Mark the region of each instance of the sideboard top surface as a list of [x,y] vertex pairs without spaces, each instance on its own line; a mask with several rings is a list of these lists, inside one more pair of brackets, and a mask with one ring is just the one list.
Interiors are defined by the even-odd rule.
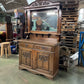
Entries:
[[46,45],[51,46],[56,46],[58,44],[57,39],[55,39],[49,38],[51,39],[47,38],[49,39],[45,38],[47,39],[41,38],[43,39],[34,39],[30,40],[32,39],[29,39],[25,40],[27,39],[23,40],[25,39],[19,40],[17,41],[21,42],[25,42],[33,44],[45,45],[48,46]]

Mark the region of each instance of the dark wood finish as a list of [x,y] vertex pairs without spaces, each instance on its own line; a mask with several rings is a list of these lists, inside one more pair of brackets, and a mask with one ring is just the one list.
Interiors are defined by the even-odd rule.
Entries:
[[12,27],[12,23],[6,23],[6,41],[12,41],[13,39],[13,32]]
[[13,32],[12,27],[12,23],[0,23],[0,26],[5,26],[3,27],[5,28],[2,27],[2,30],[5,30],[2,32],[6,32],[4,36],[5,37],[0,38],[4,40],[2,41],[12,41],[13,39]]
[[[36,39],[32,40],[20,40],[19,43],[19,68],[22,69],[26,69],[36,74],[41,74],[51,79],[53,79],[56,74],[57,74],[59,65],[59,46],[57,40],[53,39],[41,39],[35,40]],[[53,42],[50,41],[52,40]]]
[[[26,31],[26,34],[28,34],[31,40],[33,38],[31,37],[39,38],[37,37],[41,38],[46,38],[47,37],[48,39],[50,35],[53,39],[52,35],[54,34],[55,36],[55,38],[59,39],[61,30],[61,16],[60,3],[53,3],[49,1],[46,1],[42,0],[40,1],[36,1],[32,3],[32,4],[27,7],[25,7],[26,12],[27,10],[28,24],[28,31]],[[52,9],[56,9],[58,13],[58,21],[57,28],[57,32],[53,32],[39,31],[31,31],[31,20],[30,16],[32,11],[43,10],[45,9],[50,9],[48,10]],[[36,36],[37,34],[38,36],[39,37]],[[40,30],[40,29],[39,28],[39,30]],[[46,34],[46,37],[45,36]],[[40,36],[41,36],[42,37],[40,37]],[[59,40],[58,39],[58,41],[59,41]]]
[[[19,68],[22,69],[28,69],[26,70],[30,71],[35,74],[41,74],[49,78],[49,79],[53,79],[56,75],[58,71],[59,65],[59,47],[58,43],[60,39],[61,23],[61,15],[60,4],[58,3],[53,3],[49,1],[35,1],[35,2],[30,5],[31,6],[25,7],[25,11],[27,16],[26,21],[28,25],[28,29],[27,29],[26,33],[30,39],[26,40],[20,40],[19,43]],[[58,17],[57,32],[53,31],[55,32],[46,31],[48,32],[44,31],[32,31],[31,28],[31,18],[30,16],[32,11],[44,10],[42,9],[50,10],[48,9],[52,10],[50,9],[56,9],[58,14]],[[38,30],[40,30],[40,27],[39,27],[42,23],[40,19],[38,19],[40,20],[36,22],[38,25]]]

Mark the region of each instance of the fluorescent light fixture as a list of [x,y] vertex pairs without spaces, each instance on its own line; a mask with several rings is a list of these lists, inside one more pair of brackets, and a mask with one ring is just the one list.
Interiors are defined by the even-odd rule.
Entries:
[[1,2],[0,4],[0,9],[1,7],[2,11],[6,11],[6,10],[2,4]]
[[37,0],[27,0],[27,3],[30,4],[35,1]]
[[56,15],[56,13],[54,12],[48,12],[47,15]]

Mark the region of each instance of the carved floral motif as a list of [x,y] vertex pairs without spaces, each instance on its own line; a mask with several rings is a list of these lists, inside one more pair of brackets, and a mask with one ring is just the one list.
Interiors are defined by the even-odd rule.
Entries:
[[23,56],[27,58],[27,57],[30,58],[31,57],[31,53],[29,52],[23,52],[23,54],[22,52]]
[[44,61],[48,61],[48,56],[39,55],[39,60]]
[[30,59],[31,57],[31,53],[29,52],[25,52],[25,50],[22,54],[25,58],[25,64],[27,65],[31,65],[27,63],[27,58]]
[[35,2],[30,5],[31,7],[40,6],[52,5],[53,4],[49,1],[37,1],[39,2]]

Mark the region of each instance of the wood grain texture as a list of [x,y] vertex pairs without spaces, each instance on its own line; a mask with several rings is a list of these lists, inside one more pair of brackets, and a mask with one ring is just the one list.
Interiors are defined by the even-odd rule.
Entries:
[[[35,72],[38,74],[40,74],[44,75],[49,78],[53,78],[55,74],[56,73],[57,73],[59,66],[59,60],[58,62],[59,58],[59,47],[58,43],[54,42],[56,41],[54,38],[52,43],[49,38],[49,40],[43,40],[39,39],[41,40],[33,40],[35,41],[31,40],[25,40],[27,41],[23,40],[24,41],[20,40],[19,43],[19,49],[20,47],[19,52],[19,63],[20,69],[26,69],[32,72],[34,71]],[[29,47],[23,46],[24,44],[27,45],[33,45],[33,47]],[[32,70],[29,69],[31,68]],[[51,44],[48,44],[49,43]]]
[[[36,1],[27,7],[23,8],[25,9],[27,13],[27,17],[28,31],[26,31],[27,36],[28,34],[29,39],[27,40],[19,40],[19,48],[20,46],[19,55],[19,68],[21,69],[25,69],[30,71],[35,74],[41,74],[45,76],[50,79],[53,79],[56,75],[58,71],[59,63],[59,49],[58,45],[59,46],[58,42],[60,41],[61,23],[61,16],[60,3],[53,3],[49,1],[43,0],[44,1],[40,0],[42,1]],[[31,29],[32,23],[31,25],[32,19],[31,17],[32,11],[45,10],[50,10],[52,9],[57,9],[55,10],[58,14],[57,29],[57,31],[52,32],[44,31],[40,31],[40,26],[42,23],[42,21],[37,21],[38,26],[37,26],[39,31],[35,30],[37,31],[32,31]],[[24,55],[26,54],[22,54],[23,50],[26,53],[27,53],[26,56]],[[32,55],[30,56],[31,58],[30,60],[28,57],[28,56],[29,55]],[[31,62],[31,66],[27,65]],[[32,54],[29,54],[26,52],[30,52]],[[26,57],[28,58],[24,58]]]
[[[60,40],[61,26],[61,14],[62,16],[60,8],[60,3],[53,3],[49,1],[44,0],[40,1],[41,0],[37,1],[36,1],[30,5],[26,7],[24,7],[24,8],[27,13],[26,17],[28,21],[27,24],[28,22],[28,29],[26,30],[29,30],[25,32],[27,35],[28,33],[28,35],[30,39],[36,38],[40,39],[38,38],[50,38],[50,35],[53,39],[54,38],[58,39],[58,42]],[[52,9],[56,9],[56,11],[58,14],[58,20],[56,24],[57,24],[57,33],[56,31],[50,32],[44,31],[40,31],[40,30],[39,26],[38,29],[39,31],[35,30],[37,31],[32,31],[31,28],[32,23],[31,25],[32,19],[31,17],[32,11],[45,10],[51,10]],[[42,21],[40,21],[36,22],[40,25],[42,24]],[[55,37],[52,36],[53,34],[54,36]]]
[[6,23],[6,41],[8,41],[8,42],[13,40],[13,32],[12,27],[12,23]]

